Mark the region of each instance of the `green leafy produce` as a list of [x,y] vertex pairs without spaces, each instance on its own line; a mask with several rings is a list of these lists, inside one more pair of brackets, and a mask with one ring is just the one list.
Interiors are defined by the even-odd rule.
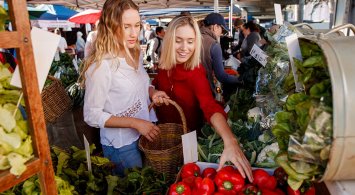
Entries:
[[6,20],[10,19],[8,17],[8,15],[5,9],[1,6],[0,7],[0,32],[5,30],[5,24]]
[[255,99],[253,96],[253,90],[242,89],[238,89],[236,93],[231,96],[229,101],[228,104],[230,108],[230,111],[228,112],[228,116],[232,121],[236,121],[240,119],[247,122],[248,118],[247,113],[251,108],[255,107]]
[[114,188],[114,194],[130,195],[153,194],[165,194],[171,181],[167,181],[165,175],[156,172],[150,167],[146,167],[142,168],[131,168],[125,170],[125,177],[121,178],[117,177],[118,176],[109,177],[108,180],[110,188]]
[[287,91],[292,95],[288,96],[286,103],[282,112],[276,113],[275,118],[275,122],[272,132],[276,137],[281,151],[276,160],[279,165],[289,174],[288,183],[292,189],[297,189],[304,184],[312,180],[320,179],[326,167],[329,157],[329,153],[332,140],[332,94],[331,83],[326,62],[321,49],[316,43],[300,40],[301,51],[303,56],[303,62],[295,59],[295,63],[299,80],[304,86],[304,91],[300,93],[295,94],[291,91]]
[[76,83],[73,83],[66,88],[66,90],[73,103],[73,107],[78,107],[83,106],[84,102],[85,89],[82,87],[81,87],[80,83],[74,82]]
[[25,163],[33,157],[33,153],[32,142],[31,138],[28,134],[28,130],[27,123],[23,118],[18,110],[14,116],[15,109],[17,111],[16,104],[19,99],[21,91],[16,88],[11,87],[9,83],[12,75],[9,71],[6,66],[0,63],[0,170],[5,170],[10,169],[10,173],[11,173],[17,176],[21,175],[26,169]]
[[[78,80],[79,74],[75,68],[72,61],[73,61],[73,59],[69,54],[65,53],[60,53],[60,61],[53,61],[49,72],[49,75],[51,75],[55,77],[60,79],[64,87],[66,88],[70,85],[74,83]],[[48,82],[46,82],[45,86],[49,84],[49,80]]]

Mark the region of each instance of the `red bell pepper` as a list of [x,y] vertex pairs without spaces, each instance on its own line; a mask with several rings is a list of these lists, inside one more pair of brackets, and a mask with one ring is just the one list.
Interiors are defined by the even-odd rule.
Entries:
[[277,181],[275,177],[274,176],[270,176],[265,170],[261,169],[257,169],[253,170],[253,176],[254,180],[253,183],[261,189],[266,189],[273,190],[275,189],[277,185]]
[[229,172],[225,170],[222,170],[218,172],[214,180],[215,183],[217,187],[218,191],[226,195],[234,195],[241,191],[243,189],[245,182],[243,178],[239,173],[235,172]]
[[192,195],[212,195],[215,191],[215,186],[213,180],[207,177],[206,178],[196,177],[195,180],[195,184]]
[[191,191],[190,187],[183,182],[179,182],[175,184],[173,184],[170,186],[169,195],[191,195]]
[[207,177],[213,180],[215,177],[217,173],[215,169],[213,168],[207,168],[203,170],[202,174],[203,178]]
[[194,163],[187,163],[189,164],[185,164],[182,168],[181,173],[181,178],[183,179],[188,177],[193,176],[197,177],[200,176],[200,170],[199,166]]
[[182,179],[182,183],[183,182],[187,185],[192,189],[195,185],[195,183],[194,182],[196,177],[194,176],[188,176],[190,177],[184,178]]
[[229,172],[235,172],[236,171],[233,166],[229,165],[228,166],[224,166],[220,171],[225,170]]

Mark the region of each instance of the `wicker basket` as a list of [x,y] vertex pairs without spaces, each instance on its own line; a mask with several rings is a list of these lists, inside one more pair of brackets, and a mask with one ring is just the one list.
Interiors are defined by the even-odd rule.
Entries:
[[48,76],[48,79],[52,80],[52,82],[49,86],[45,87],[41,94],[45,120],[51,123],[55,122],[58,118],[68,110],[71,108],[72,104],[71,100],[62,84],[61,85],[61,81],[52,76]]
[[[148,165],[152,166],[156,171],[166,174],[167,178],[174,178],[177,172],[177,167],[181,166],[183,162],[182,144],[181,135],[187,133],[186,119],[181,107],[175,102],[169,99],[169,103],[175,106],[179,113],[183,124],[167,123],[158,125],[161,131],[160,135],[152,142],[151,142],[142,136],[139,141],[139,148],[144,152],[146,160]],[[152,105],[151,103],[150,108],[151,110]]]

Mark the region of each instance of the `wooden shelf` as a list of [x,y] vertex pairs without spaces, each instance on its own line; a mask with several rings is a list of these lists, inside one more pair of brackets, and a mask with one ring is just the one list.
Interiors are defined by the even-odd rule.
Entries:
[[4,191],[12,187],[13,182],[18,183],[19,183],[27,179],[35,174],[41,170],[41,165],[40,159],[36,158],[33,159],[26,163],[27,168],[25,172],[19,177],[16,176],[10,173],[9,170],[0,172],[0,181],[1,185],[0,188],[0,192]]
[[17,32],[9,32],[5,31],[7,32],[0,32],[1,41],[0,42],[0,48],[16,48],[20,47],[21,43],[19,33]]
[[11,174],[7,171],[0,172],[0,192],[4,191],[34,175],[37,174],[39,178],[42,194],[51,195],[57,194],[56,186],[50,153],[46,128],[43,111],[41,96],[40,96],[38,83],[32,46],[31,37],[31,30],[26,0],[8,0],[9,9],[8,9],[13,29],[13,32],[0,32],[0,48],[16,48],[18,66],[21,78],[23,96],[25,100],[26,110],[28,117],[29,130],[32,140],[35,158],[26,164],[27,169],[21,176],[17,177]]

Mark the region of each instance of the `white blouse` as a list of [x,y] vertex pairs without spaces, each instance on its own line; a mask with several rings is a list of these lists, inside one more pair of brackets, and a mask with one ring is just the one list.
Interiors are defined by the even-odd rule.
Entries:
[[140,135],[138,131],[131,128],[105,128],[104,126],[106,121],[113,115],[120,117],[130,117],[142,119],[149,121],[156,121],[156,117],[154,111],[149,112],[148,107],[150,103],[149,94],[149,78],[144,68],[141,59],[137,72],[133,67],[129,66],[124,58],[105,58],[99,67],[95,64],[91,65],[86,73],[84,107],[84,119],[87,124],[91,126],[100,128],[100,139],[102,145],[111,146],[118,148],[132,143],[138,139]]

